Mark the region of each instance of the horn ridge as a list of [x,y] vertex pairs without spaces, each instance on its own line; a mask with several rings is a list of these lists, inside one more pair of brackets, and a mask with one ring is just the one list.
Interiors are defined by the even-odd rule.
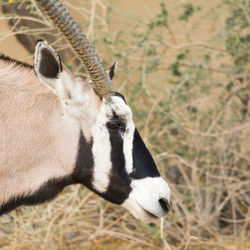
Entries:
[[114,93],[113,87],[111,82],[106,71],[101,63],[99,58],[86,36],[83,33],[79,26],[59,0],[35,0],[39,5],[50,18],[53,22],[60,30],[72,46],[77,53],[90,75],[92,82],[96,92],[100,97],[104,97],[105,99],[110,100],[110,98]]

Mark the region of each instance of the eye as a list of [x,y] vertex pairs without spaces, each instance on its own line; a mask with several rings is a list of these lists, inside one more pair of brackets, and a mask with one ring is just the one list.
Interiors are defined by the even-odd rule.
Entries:
[[106,123],[107,128],[112,129],[117,129],[121,127],[121,125],[120,121],[110,121]]

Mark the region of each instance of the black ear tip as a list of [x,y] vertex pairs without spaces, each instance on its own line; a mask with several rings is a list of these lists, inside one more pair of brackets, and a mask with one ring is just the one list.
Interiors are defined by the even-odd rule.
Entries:
[[36,39],[36,44],[43,42],[44,42],[46,41],[42,39],[38,39],[37,41]]
[[110,67],[109,71],[109,75],[111,81],[112,80],[114,76],[117,64],[117,62],[116,62]]
[[110,70],[116,70],[117,64],[117,62],[113,62],[115,63],[110,67]]

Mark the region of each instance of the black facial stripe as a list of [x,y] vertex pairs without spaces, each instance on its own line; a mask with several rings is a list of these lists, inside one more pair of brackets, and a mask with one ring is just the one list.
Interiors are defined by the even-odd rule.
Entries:
[[120,134],[115,131],[110,131],[111,151],[111,155],[112,167],[110,177],[110,182],[107,190],[104,194],[96,190],[95,189],[92,184],[93,179],[94,163],[92,150],[93,142],[87,143],[82,133],[81,133],[80,137],[79,146],[76,164],[73,175],[74,182],[81,183],[89,189],[105,199],[116,204],[121,204],[128,196],[131,190],[130,185],[130,181],[125,171],[125,162],[123,154],[123,142]]
[[92,139],[89,144],[85,138],[82,132],[81,131],[79,142],[78,151],[75,168],[73,173],[73,177],[75,181],[84,185],[88,188],[92,190],[93,169],[94,163],[92,149],[93,143]]
[[47,78],[56,78],[61,71],[62,71],[62,67],[61,62],[57,62],[56,58],[53,56],[51,51],[48,51],[50,50],[46,48],[42,48],[41,53],[41,58],[39,68],[41,75]]
[[66,177],[58,178],[54,178],[46,182],[38,189],[33,193],[31,194],[20,195],[15,197],[12,197],[7,203],[0,205],[0,215],[1,215],[10,211],[16,208],[21,205],[34,205],[49,201],[56,197],[56,195],[60,193],[66,185],[74,184],[74,181],[71,176],[64,176]]
[[112,167],[110,175],[110,182],[107,191],[103,194],[101,196],[110,201],[116,204],[122,204],[128,197],[131,191],[130,183],[131,181],[125,169],[125,160],[123,150],[123,139],[119,131],[113,131],[109,131],[110,136],[111,150],[111,157]]
[[150,153],[144,143],[137,129],[135,127],[133,142],[133,169],[134,167],[132,174],[129,176],[134,179],[140,179],[148,177],[159,177],[160,175],[155,163]]
[[117,204],[121,204],[128,196],[131,190],[130,185],[130,180],[125,170],[125,161],[123,153],[123,141],[119,131],[109,131],[110,135],[111,149],[111,155],[112,167],[110,175],[110,180],[108,188],[106,192],[102,193],[96,190],[95,189],[92,184],[93,179],[94,163],[92,150],[93,142],[87,143],[82,133],[81,133],[77,158],[76,164],[73,175],[74,180],[78,183],[82,183],[84,185],[89,189],[105,199],[113,203]]

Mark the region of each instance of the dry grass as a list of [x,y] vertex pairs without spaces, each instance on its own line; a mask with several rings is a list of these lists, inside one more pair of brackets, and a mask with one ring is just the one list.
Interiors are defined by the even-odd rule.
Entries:
[[[249,206],[250,127],[249,106],[249,58],[247,54],[237,56],[233,50],[228,49],[227,40],[230,32],[226,27],[226,21],[230,14],[230,1],[200,1],[201,10],[195,10],[193,15],[182,21],[185,8],[182,1],[166,1],[167,15],[160,6],[160,1],[155,1],[149,9],[145,3],[146,17],[138,17],[120,9],[111,1],[98,0],[92,1],[63,1],[66,5],[83,25],[83,29],[93,42],[106,66],[111,65],[113,61],[118,61],[118,72],[114,82],[118,90],[124,93],[134,113],[136,123],[153,154],[163,176],[167,178],[172,192],[172,210],[162,223],[158,221],[147,225],[139,222],[123,209],[104,201],[80,185],[68,187],[58,198],[48,204],[34,207],[22,207],[0,218],[0,249],[169,249],[198,249],[250,249],[249,233],[250,229],[249,224],[250,213]],[[16,16],[17,24],[22,20],[35,21],[46,25],[37,29],[27,28],[5,31],[0,34],[0,49],[9,37],[25,33],[39,38],[43,33],[54,34],[52,44],[64,53],[66,49],[60,35],[50,26],[50,22],[43,16],[37,17]],[[72,57],[65,62],[76,74],[84,75],[83,69],[77,64],[76,59]],[[233,5],[244,10],[247,19],[249,10],[245,1],[237,0]],[[241,57],[248,62],[242,67],[236,68],[233,60]],[[239,36],[250,29],[235,30]],[[0,24],[10,18],[2,15],[0,19]],[[198,8],[197,2],[185,1]],[[25,61],[31,61],[32,56],[26,56]],[[33,1],[32,10],[37,10]]]

